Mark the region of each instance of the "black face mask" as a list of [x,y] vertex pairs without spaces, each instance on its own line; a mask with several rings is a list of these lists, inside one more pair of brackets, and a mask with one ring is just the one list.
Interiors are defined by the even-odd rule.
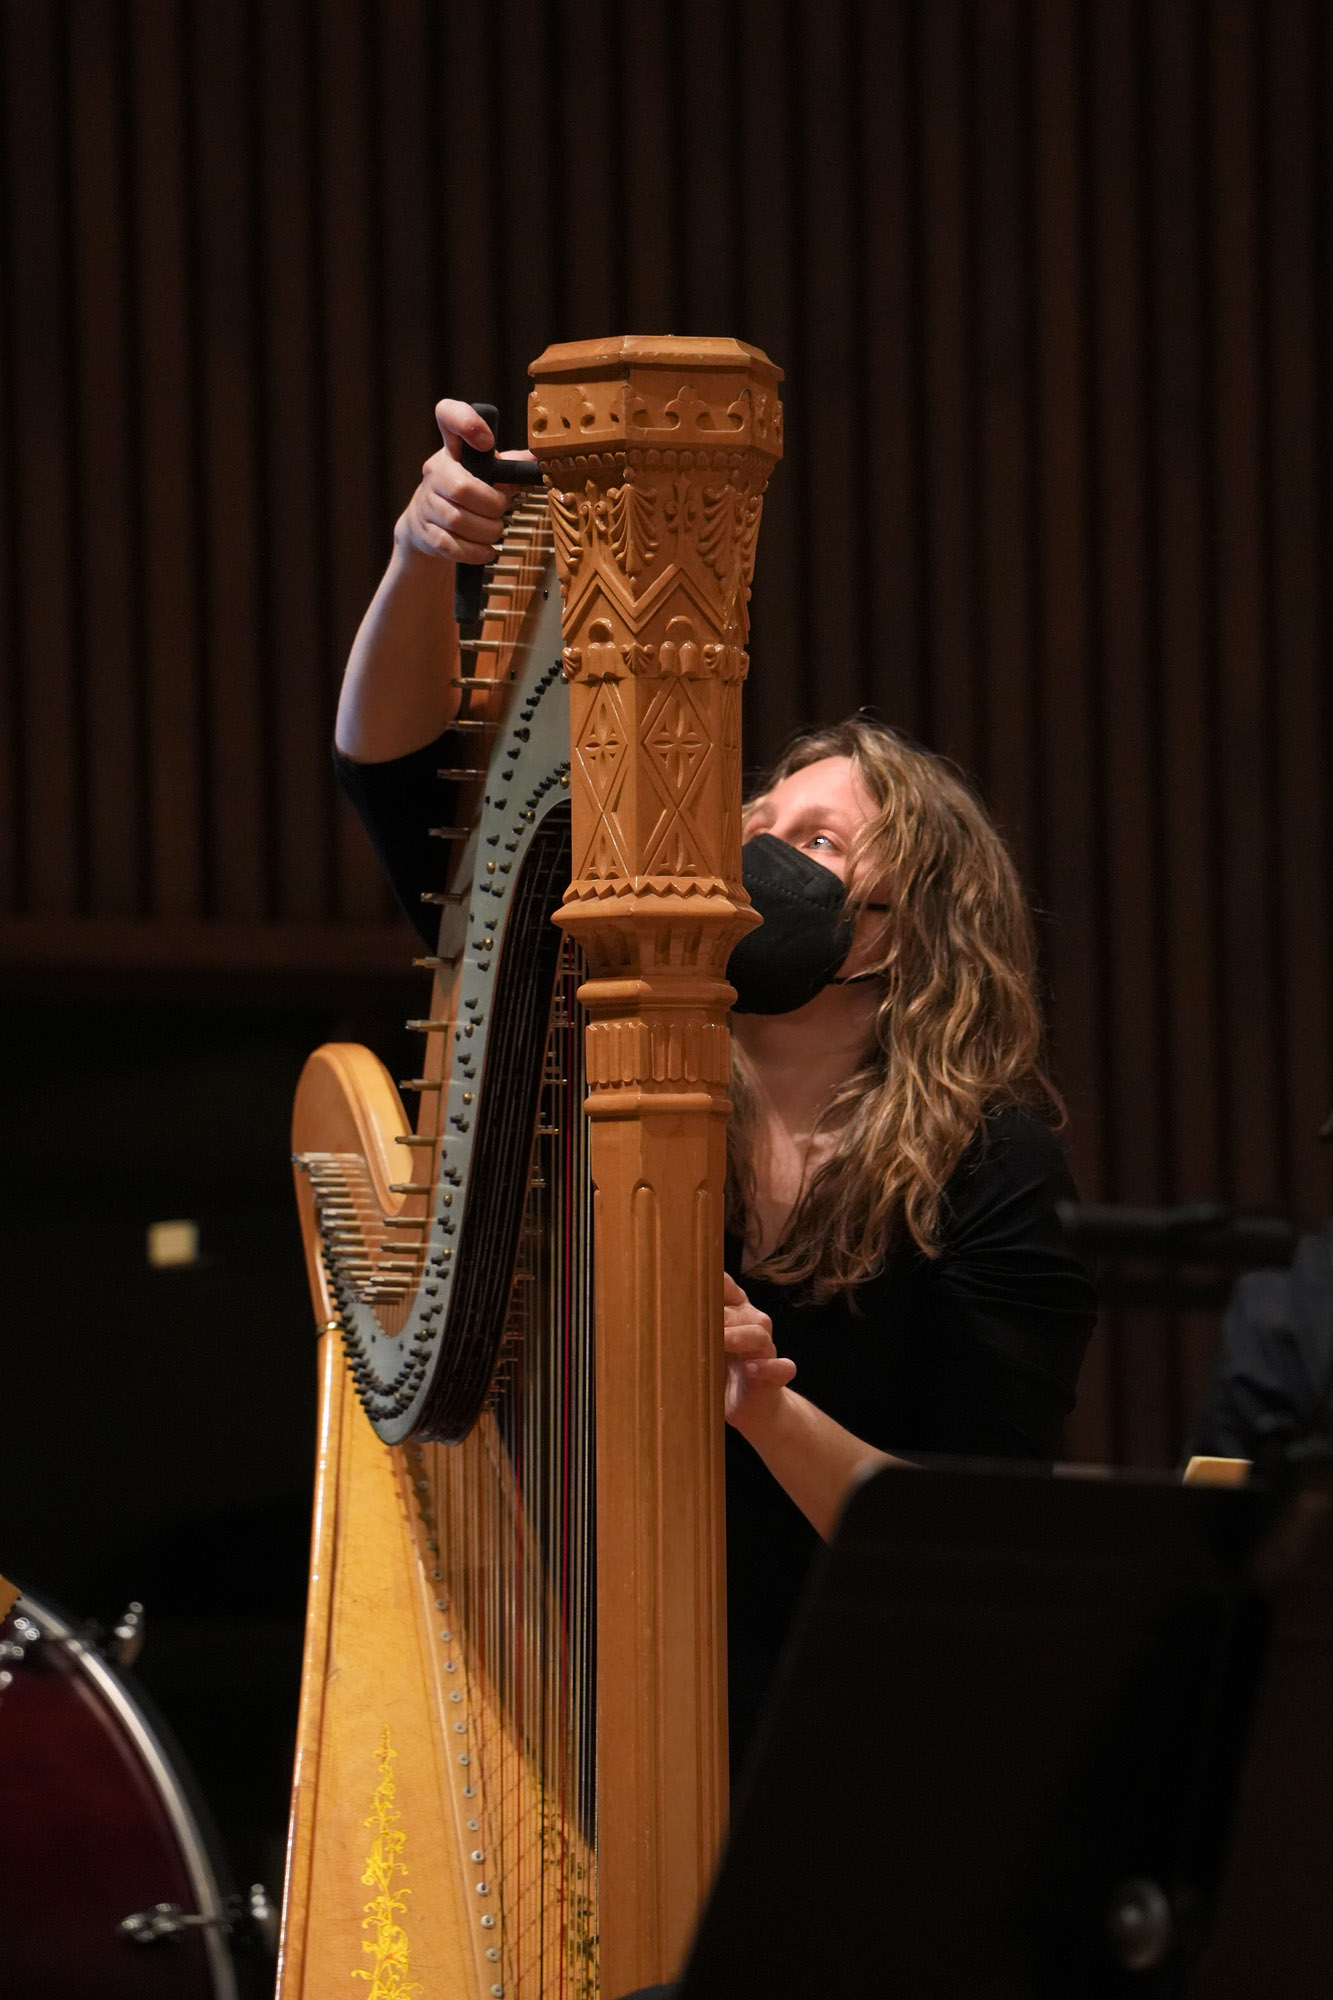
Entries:
[[732,951],[725,975],[738,992],[733,1011],[766,1015],[786,1014],[808,1003],[835,978],[852,945],[855,921],[846,911],[845,887],[838,877],[799,850],[769,834],[757,834],[742,847],[742,881],[752,903],[764,922],[745,936]]

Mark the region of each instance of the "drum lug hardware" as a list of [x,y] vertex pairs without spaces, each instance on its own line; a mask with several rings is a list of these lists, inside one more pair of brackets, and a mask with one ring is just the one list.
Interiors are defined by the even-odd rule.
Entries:
[[137,1944],[148,1946],[168,1941],[179,1942],[188,1929],[216,1927],[229,1931],[232,1924],[226,1915],[205,1916],[198,1913],[183,1913],[177,1904],[162,1901],[148,1909],[134,1913],[121,1921],[120,1930]]
[[246,1911],[251,1929],[261,1945],[272,1957],[276,1957],[279,1943],[280,1911],[270,1897],[264,1883],[258,1882],[251,1885],[246,1901]]
[[228,1897],[226,1909],[213,1915],[183,1912],[177,1904],[162,1901],[121,1921],[119,1930],[136,1944],[148,1946],[172,1942],[179,1943],[189,1930],[215,1928],[229,1935],[248,1936],[273,1957],[277,1953],[279,1914],[263,1883],[254,1883],[244,1899],[236,1895]]
[[[18,1664],[25,1660],[27,1648],[38,1643],[42,1635],[40,1629],[32,1619],[21,1612],[14,1616],[10,1624],[10,1636],[0,1641],[0,1666],[8,1667],[9,1663]],[[0,1689],[10,1686],[12,1675],[7,1671],[0,1678]]]
[[106,1651],[121,1665],[130,1666],[138,1657],[144,1644],[144,1608],[141,1602],[131,1601],[112,1631]]

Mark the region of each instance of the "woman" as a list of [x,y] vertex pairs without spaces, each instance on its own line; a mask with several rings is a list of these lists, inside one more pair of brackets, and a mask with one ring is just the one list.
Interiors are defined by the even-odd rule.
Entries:
[[[850,1486],[867,1469],[895,1457],[937,1452],[1048,1461],[1054,1454],[1095,1312],[1093,1288],[1058,1224],[1057,1204],[1073,1193],[1049,1120],[1060,1108],[1041,1066],[1030,920],[1009,854],[979,804],[946,763],[859,717],[796,743],[746,814],[745,877],[761,910],[803,905],[796,929],[829,937],[824,967],[812,961],[809,999],[780,991],[777,954],[751,967],[772,924],[751,935],[728,967],[738,991],[727,1306],[729,1627],[733,1740],[750,1732],[819,1535],[829,1532]],[[823,887],[830,875],[847,888],[845,929],[831,935],[813,907],[837,908]]]
[[[799,741],[746,812],[745,882],[766,921],[732,955],[736,1065],[726,1290],[729,1620],[733,1754],[747,1742],[811,1558],[856,1479],[876,1464],[931,1451],[1048,1460],[1054,1453],[1094,1314],[1092,1287],[1061,1233],[1056,1204],[1073,1193],[1050,1125],[1060,1106],[1042,1071],[1030,921],[1010,858],[979,804],[946,763],[862,718]],[[421,806],[441,761],[436,741],[456,714],[458,643],[451,613],[454,561],[489,561],[513,490],[489,487],[463,470],[461,444],[490,449],[490,430],[466,403],[437,406],[443,441],[395,530],[394,555],[352,647],[336,725],[341,772],[410,911],[438,869]]]

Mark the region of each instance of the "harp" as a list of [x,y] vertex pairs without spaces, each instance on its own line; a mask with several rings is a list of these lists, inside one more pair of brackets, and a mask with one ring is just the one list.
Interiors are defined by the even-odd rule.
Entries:
[[780,372],[757,350],[729,340],[623,339],[550,348],[534,365],[528,429],[547,491],[515,507],[461,677],[470,809],[443,845],[450,858],[413,1124],[389,1076],[366,1050],[334,1044],[310,1058],[293,1110],[298,1198],[322,1346],[320,1437],[309,1606],[279,1978],[279,2000],[322,2000],[336,1991],[545,2000],[608,2000],[675,1970],[708,1882],[725,1814],[721,1268],[728,1068],[726,957],[752,919],[740,883],[740,697],[762,491],[781,446]]

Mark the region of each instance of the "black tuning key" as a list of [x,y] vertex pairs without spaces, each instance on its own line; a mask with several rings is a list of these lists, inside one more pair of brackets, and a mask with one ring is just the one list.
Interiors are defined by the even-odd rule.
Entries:
[[[494,450],[484,452],[464,444],[460,456],[464,468],[487,483],[523,486],[542,484],[540,466],[531,460],[499,460]],[[481,616],[484,587],[484,567],[459,563],[456,567],[454,609],[455,622],[463,629],[475,625]],[[496,435],[499,419],[498,408],[487,403],[473,403],[473,407]]]

